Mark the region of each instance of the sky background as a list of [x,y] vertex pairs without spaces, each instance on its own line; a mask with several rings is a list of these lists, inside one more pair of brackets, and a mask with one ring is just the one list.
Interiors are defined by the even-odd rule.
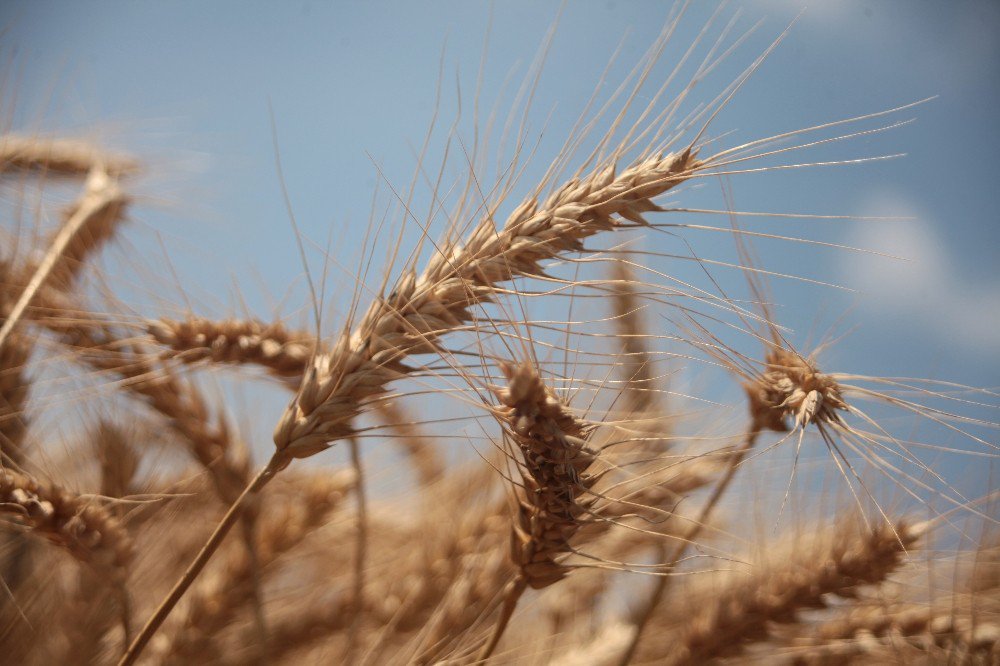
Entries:
[[[160,305],[217,315],[247,310],[263,317],[305,311],[308,304],[299,256],[275,169],[275,139],[295,216],[304,236],[350,267],[356,266],[376,187],[382,192],[380,212],[391,203],[386,182],[405,189],[435,109],[437,81],[443,81],[438,126],[449,128],[462,100],[461,136],[469,143],[479,63],[487,40],[480,99],[481,116],[498,100],[505,111],[551,25],[560,18],[529,118],[528,134],[539,146],[519,195],[559,148],[616,48],[621,48],[601,92],[616,86],[658,35],[672,5],[660,2],[567,2],[512,2],[63,2],[6,0],[0,7],[0,47],[8,66],[0,109],[13,130],[89,137],[142,156],[151,170],[134,188],[141,196],[128,239],[110,259],[142,276],[136,284],[172,286]],[[983,387],[1000,386],[1000,201],[996,109],[1000,107],[1000,6],[995,2],[842,1],[809,3],[762,0],[726,5],[716,31],[739,11],[734,36],[764,21],[728,61],[696,89],[692,103],[710,100],[805,9],[780,46],[712,124],[723,146],[937,97],[890,119],[916,121],[887,133],[793,154],[791,162],[906,153],[904,158],[871,164],[736,176],[728,182],[736,210],[911,218],[879,222],[755,219],[745,223],[754,230],[841,243],[901,256],[904,260],[765,240],[757,245],[766,268],[843,285],[855,293],[778,280],[773,283],[781,320],[803,344],[811,329],[853,331],[825,357],[839,369],[875,375],[931,377]],[[706,2],[692,6],[653,76],[663,76],[718,5]],[[725,234],[691,235],[703,257],[727,257],[733,243]],[[331,302],[350,289],[351,277],[332,267],[328,281]],[[707,183],[695,195],[719,198],[720,185]],[[428,164],[437,166],[443,143],[433,143]],[[165,250],[178,278],[159,267]],[[314,269],[321,269],[318,251],[309,250]],[[646,249],[661,250],[655,237]]]

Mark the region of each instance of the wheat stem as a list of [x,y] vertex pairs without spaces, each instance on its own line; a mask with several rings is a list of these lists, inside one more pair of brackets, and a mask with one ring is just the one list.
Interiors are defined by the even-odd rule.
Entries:
[[[359,443],[356,436],[349,439],[350,457],[356,480],[355,490],[356,512],[356,529],[352,597],[353,607],[359,609],[364,608],[365,566],[368,544],[368,518],[364,476]],[[357,613],[348,627],[348,645],[346,651],[345,663],[354,664],[357,651],[362,617],[361,613]]]
[[194,581],[220,545],[236,521],[241,517],[244,506],[250,498],[256,495],[273,478],[277,471],[287,465],[288,459],[279,452],[274,455],[268,463],[246,487],[233,503],[202,548],[166,597],[130,645],[122,659],[118,662],[118,666],[128,666],[135,663],[147,644]]
[[[747,433],[741,446],[734,452],[724,475],[718,482],[695,522],[671,555],[666,564],[667,569],[673,569],[683,556],[687,549],[703,530],[716,506],[731,483],[740,464],[755,444],[760,432],[755,425]],[[652,592],[637,615],[635,629],[619,662],[619,666],[627,666],[632,661],[644,631],[662,600],[671,580],[671,576],[660,576]]]
[[477,656],[476,661],[481,662],[487,660],[492,654],[504,633],[520,598],[528,584],[527,578],[519,574],[515,579],[509,583],[505,592],[503,604],[500,614],[488,641]]

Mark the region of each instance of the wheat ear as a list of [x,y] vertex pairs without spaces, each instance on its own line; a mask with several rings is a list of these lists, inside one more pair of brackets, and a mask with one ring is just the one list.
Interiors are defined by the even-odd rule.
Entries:
[[83,176],[99,168],[113,175],[125,175],[138,172],[140,164],[136,159],[126,155],[109,153],[90,143],[81,140],[7,134],[0,137],[0,172],[11,170],[27,170],[66,176]]
[[[309,457],[354,434],[353,421],[368,402],[384,393],[389,382],[408,373],[403,361],[410,354],[438,351],[436,342],[441,335],[471,322],[473,307],[490,301],[497,285],[520,276],[542,276],[541,262],[567,252],[583,250],[582,240],[605,230],[626,227],[620,217],[637,225],[645,224],[642,214],[661,209],[651,200],[690,178],[703,165],[690,148],[680,153],[645,158],[618,175],[612,162],[583,178],[571,179],[541,204],[531,199],[518,207],[500,230],[489,216],[476,227],[464,245],[454,245],[433,256],[421,277],[407,271],[389,297],[374,301],[353,332],[339,337],[328,353],[316,357],[297,394],[280,419],[274,431],[275,454],[232,507],[237,509],[294,459]],[[150,638],[204,566],[233,523],[224,519],[194,562],[135,640],[119,666],[132,664]]]
[[129,636],[129,616],[130,602],[125,583],[132,558],[132,542],[123,526],[109,511],[90,500],[77,496],[55,485],[41,483],[26,474],[0,468],[0,513],[11,515],[15,520],[35,534],[59,546],[80,562],[88,566],[96,573],[108,579],[118,601],[125,635]]
[[0,511],[13,516],[33,532],[62,547],[76,559],[116,579],[123,579],[132,556],[131,540],[118,520],[104,508],[91,501],[72,494],[54,485],[41,483],[27,475],[10,470],[0,469]]
[[452,245],[435,254],[420,277],[407,271],[389,296],[375,300],[352,332],[339,337],[328,354],[318,356],[307,373],[298,395],[282,416],[273,434],[276,448],[290,458],[308,457],[353,433],[352,422],[370,400],[384,393],[389,382],[409,372],[404,360],[409,355],[438,351],[437,342],[442,334],[472,322],[475,307],[491,301],[497,286],[520,276],[543,276],[542,261],[583,249],[582,241],[596,233],[625,226],[620,217],[637,225],[645,224],[642,214],[660,209],[651,200],[688,179],[701,165],[690,149],[681,153],[645,159],[616,175],[613,163],[581,179],[571,179],[541,204],[531,199],[518,207],[500,230],[486,217],[474,230],[463,245]]
[[1000,643],[1000,625],[978,618],[974,614],[962,615],[953,607],[936,608],[919,605],[886,608],[882,606],[867,605],[851,609],[834,619],[821,624],[810,638],[811,645],[803,646],[797,643],[795,664],[828,663],[835,659],[846,660],[854,656],[866,655],[889,646],[898,638],[927,641],[927,645],[951,649],[961,648],[971,655],[984,657],[995,656]]
[[673,666],[697,664],[738,651],[749,641],[760,640],[767,636],[769,623],[793,621],[798,610],[824,606],[824,595],[850,596],[860,586],[881,583],[899,567],[906,549],[915,543],[926,531],[924,525],[901,523],[895,526],[883,523],[860,533],[849,528],[836,530],[829,542],[819,552],[807,550],[796,554],[790,561],[736,582],[733,586],[716,594],[685,623],[664,662]]
[[265,323],[254,320],[215,320],[193,317],[183,320],[160,319],[147,324],[147,331],[157,342],[176,353],[170,356],[191,364],[206,359],[216,363],[251,364],[263,367],[271,374],[297,386],[318,346],[314,336],[287,328],[279,322]]
[[484,661],[491,655],[504,631],[520,597],[526,588],[541,589],[560,581],[569,571],[560,562],[573,550],[568,543],[581,527],[581,519],[589,514],[595,498],[586,496],[595,479],[588,471],[597,455],[585,445],[591,429],[571,415],[544,383],[532,365],[523,363],[515,366],[502,363],[501,368],[508,380],[507,386],[495,391],[501,406],[499,413],[511,440],[516,444],[522,459],[520,467],[524,490],[511,536],[511,556],[518,573],[506,588],[501,613],[493,632],[477,658]]

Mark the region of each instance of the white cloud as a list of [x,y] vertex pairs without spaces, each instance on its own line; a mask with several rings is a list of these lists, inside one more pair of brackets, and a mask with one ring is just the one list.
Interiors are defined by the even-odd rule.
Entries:
[[985,283],[970,280],[957,270],[957,262],[927,217],[912,203],[895,194],[884,193],[866,203],[862,214],[866,216],[902,216],[913,218],[903,221],[863,221],[851,242],[853,246],[884,252],[904,259],[893,259],[869,254],[849,253],[843,255],[844,283],[863,292],[862,306],[877,318],[891,317],[933,332],[945,344],[962,346],[972,353],[1000,354],[1000,281]]

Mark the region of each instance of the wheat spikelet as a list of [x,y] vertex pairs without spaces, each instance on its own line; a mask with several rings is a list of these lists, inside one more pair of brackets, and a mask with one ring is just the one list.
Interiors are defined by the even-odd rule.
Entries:
[[748,398],[751,417],[757,429],[768,429],[779,432],[789,432],[788,419],[793,419],[795,428],[804,428],[814,422],[821,424],[836,424],[841,422],[839,412],[847,408],[839,386],[834,378],[818,371],[811,361],[792,351],[780,347],[767,351],[764,370],[752,381],[745,383],[744,387]]

